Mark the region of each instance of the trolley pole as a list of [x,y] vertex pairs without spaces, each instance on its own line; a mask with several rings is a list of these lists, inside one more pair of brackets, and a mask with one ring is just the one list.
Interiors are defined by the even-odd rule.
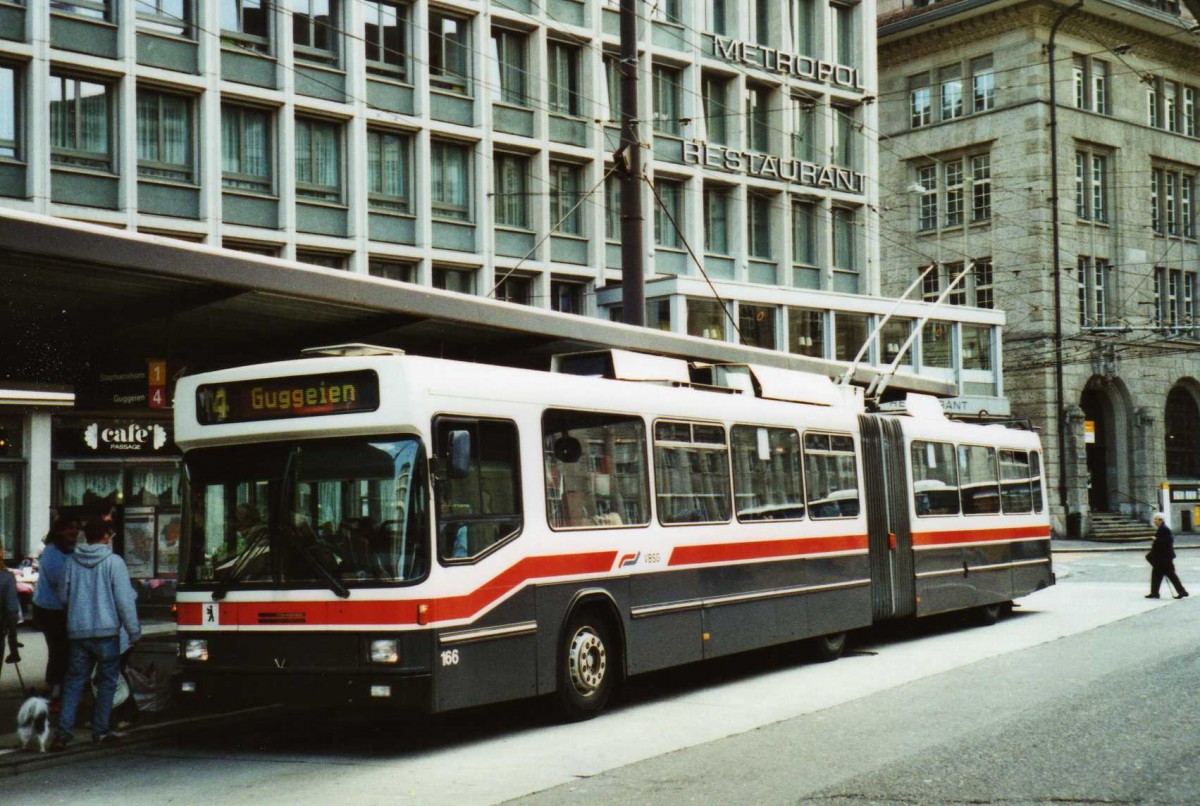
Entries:
[[637,0],[621,0],[619,9],[620,33],[621,107],[621,141],[615,156],[617,169],[621,178],[622,307],[624,323],[639,326],[645,325],[644,278],[644,224],[643,220],[641,150],[638,134],[638,85]]

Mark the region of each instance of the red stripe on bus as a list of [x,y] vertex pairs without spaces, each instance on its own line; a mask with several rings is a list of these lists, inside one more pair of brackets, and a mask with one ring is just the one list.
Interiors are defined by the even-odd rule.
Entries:
[[867,535],[842,535],[820,538],[802,538],[742,543],[682,546],[673,550],[668,562],[669,566],[691,565],[771,558],[790,557],[867,549]]
[[[603,573],[612,568],[616,555],[615,551],[568,555],[529,557],[523,559],[474,591],[463,595],[423,600],[370,600],[306,601],[220,602],[220,626],[371,625],[416,624],[419,604],[428,604],[429,609],[424,619],[425,623],[467,618],[473,616],[528,581],[548,578]],[[177,623],[181,626],[201,626],[205,603],[185,602],[177,606]],[[352,596],[369,595],[369,590],[355,590]]]
[[1018,527],[913,533],[912,540],[914,546],[927,546],[948,545],[971,542],[986,542],[1033,538],[1050,538],[1049,526],[1027,526]]

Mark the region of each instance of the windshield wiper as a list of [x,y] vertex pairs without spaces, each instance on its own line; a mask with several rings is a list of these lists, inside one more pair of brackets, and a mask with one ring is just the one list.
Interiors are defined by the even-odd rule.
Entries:
[[[330,572],[322,562],[313,553],[310,547],[303,542],[304,535],[300,531],[309,527],[305,526],[298,526],[294,531],[293,543],[310,565],[328,584],[331,590],[340,598],[349,598],[350,592],[342,582]],[[312,536],[315,542],[315,535]]]

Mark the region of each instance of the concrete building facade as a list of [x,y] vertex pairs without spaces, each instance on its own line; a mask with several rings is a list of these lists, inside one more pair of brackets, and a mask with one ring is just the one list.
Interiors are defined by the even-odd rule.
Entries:
[[1152,511],[1166,505],[1176,528],[1195,529],[1200,478],[1200,340],[1196,180],[1200,172],[1200,67],[1200,46],[1191,20],[1174,3],[1101,0],[1073,6],[1038,0],[996,0],[931,3],[884,0],[879,7],[881,230],[884,291],[896,292],[932,265],[922,289],[928,298],[942,293],[959,274],[966,275],[949,294],[950,303],[1006,310],[1004,374],[1014,413],[1029,418],[1042,433],[1056,535],[1100,532],[1107,512],[1147,522]]

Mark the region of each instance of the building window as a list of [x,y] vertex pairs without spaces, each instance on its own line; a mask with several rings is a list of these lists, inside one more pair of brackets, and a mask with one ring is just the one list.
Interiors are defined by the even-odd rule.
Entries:
[[1077,305],[1078,323],[1081,328],[1102,327],[1108,323],[1109,315],[1107,307],[1108,288],[1112,272],[1111,265],[1108,260],[1081,255],[1077,259],[1076,279],[1077,285]]
[[551,299],[550,304],[551,309],[558,312],[579,315],[584,314],[584,300],[586,289],[586,284],[581,282],[555,279],[551,279],[550,288]]
[[494,203],[494,217],[496,225],[525,229],[530,229],[529,202],[529,180],[530,170],[528,157],[497,152],[493,155]]
[[266,53],[270,51],[269,34],[269,21],[274,5],[270,0],[225,0],[221,4],[222,41],[237,47],[244,47]]
[[833,242],[833,268],[849,271],[859,272],[859,249],[856,228],[857,212],[853,209],[838,207],[833,207],[832,212]]
[[549,167],[551,188],[550,205],[551,228],[553,232],[578,236],[583,234],[583,217],[581,213],[581,171],[579,166],[569,163],[551,162]]
[[222,104],[222,153],[223,187],[269,193],[273,190],[272,175],[273,158],[272,153],[271,113],[265,110],[228,104]]
[[992,197],[990,155],[986,154],[970,157],[972,192],[972,222],[977,222],[990,220],[992,212]]
[[788,308],[788,351],[795,354],[820,358],[824,358],[824,342],[825,314],[820,311],[796,308]]
[[1196,338],[1199,333],[1195,316],[1197,302],[1196,297],[1198,285],[1197,272],[1155,267],[1155,290],[1156,324],[1169,328],[1174,331],[1171,335]]
[[993,59],[991,53],[974,59],[970,63],[973,96],[972,101],[972,112],[977,113],[988,111],[995,107],[995,76],[993,70]]
[[857,109],[853,107],[845,107],[833,106],[834,120],[833,131],[835,140],[830,151],[830,155],[835,164],[845,167],[853,168],[857,167],[860,150],[857,146],[857,139],[860,128],[857,122]]
[[960,227],[964,222],[963,177],[963,169],[961,160],[953,160],[943,163],[943,184],[945,227]]
[[706,253],[720,255],[730,255],[729,232],[731,196],[729,187],[717,185],[707,185],[704,190],[705,246]]
[[815,204],[807,201],[792,200],[792,260],[794,264],[813,266],[817,264],[817,208]]
[[1107,222],[1107,183],[1108,165],[1107,156],[1087,151],[1076,152],[1075,192],[1077,217],[1082,220],[1101,222]]
[[704,299],[688,298],[686,302],[687,310],[687,334],[693,336],[724,341],[726,337],[726,327],[727,315],[722,303],[711,299]]
[[111,126],[111,110],[110,87],[105,84],[72,77],[52,75],[49,82],[51,145],[51,162],[58,164],[113,171],[113,164],[110,136]]
[[411,212],[410,177],[411,167],[410,136],[406,134],[368,129],[367,134],[368,158],[368,189],[370,206],[405,213]]
[[834,359],[848,362],[853,360],[862,347],[866,343],[869,331],[869,316],[838,311],[834,315]]
[[1147,101],[1148,123],[1153,127],[1194,137],[1196,132],[1195,111],[1195,88],[1158,76],[1148,77]]
[[771,217],[772,195],[765,193],[752,191],[747,194],[748,222],[748,241],[749,253],[751,257],[766,259],[773,259],[773,253],[771,235]]
[[1108,86],[1109,82],[1109,66],[1107,62],[1077,53],[1073,58],[1073,98],[1075,107],[1101,114],[1109,114]]
[[954,64],[939,69],[938,75],[940,90],[940,117],[943,121],[961,117],[964,113],[962,64]]
[[[913,366],[913,350],[904,347],[913,331],[913,320],[893,318],[886,321],[880,329],[880,357],[882,365],[889,366],[895,362],[898,366]],[[905,348],[905,352],[901,354],[901,348]]]
[[705,75],[702,80],[702,97],[706,128],[706,138],[708,142],[725,145],[729,144],[729,116],[735,112],[728,107],[729,80],[713,75]]
[[832,40],[835,50],[832,58],[835,63],[847,66],[856,66],[858,62],[858,48],[859,34],[857,21],[858,17],[858,5],[835,3],[830,3],[831,20],[833,27],[833,35]]
[[21,126],[19,114],[22,100],[20,90],[19,74],[16,68],[0,64],[0,159],[21,159]]
[[657,197],[654,216],[655,242],[657,246],[677,249],[682,247],[682,236],[677,228],[683,220],[683,182],[663,178],[654,180],[654,186]]
[[952,341],[954,328],[952,323],[943,321],[928,320],[922,330],[921,345],[921,362],[924,367],[930,368],[949,369],[953,368],[953,358]]
[[378,0],[361,0],[364,18],[364,31],[365,53],[368,71],[386,75],[403,81],[408,79],[409,32],[410,18],[408,5]]
[[52,4],[52,10],[56,13],[69,14],[90,19],[109,20],[109,4],[103,0],[73,0],[73,2],[56,2]]
[[622,76],[618,57],[606,53],[603,58],[605,89],[604,96],[608,106],[606,123],[615,125],[620,122],[622,99]]
[[611,173],[605,180],[605,232],[606,240],[619,243],[622,239],[621,206],[621,178]]
[[509,273],[498,278],[494,291],[495,298],[499,301],[528,306],[532,300],[532,279],[528,276]]
[[650,11],[651,18],[657,21],[664,22],[670,22],[678,24],[682,22],[681,11],[681,0],[659,0],[651,6]]
[[470,221],[472,216],[470,184],[471,178],[471,147],[446,142],[432,141],[431,146],[431,197],[433,217],[461,221]]
[[653,127],[655,133],[679,137],[681,132],[680,105],[682,71],[671,67],[657,65],[652,68],[653,84]]
[[298,196],[326,201],[339,202],[342,198],[341,175],[341,124],[321,120],[297,117],[295,123],[295,155],[296,191]]
[[526,77],[527,71],[526,49],[527,37],[524,33],[504,29],[492,28],[490,66],[494,74],[491,81],[494,101],[520,106],[525,106],[527,102]]
[[742,302],[739,306],[739,334],[741,344],[748,346],[774,350],[776,346],[775,326],[776,316],[776,310],[773,306],[753,305]]
[[416,265],[408,262],[372,258],[368,262],[368,271],[371,276],[394,281],[411,283],[416,281]]
[[[910,112],[910,127],[916,128],[994,109],[996,100],[993,62],[991,53],[965,61],[940,67],[908,77],[908,85]],[[967,87],[972,95],[967,97]]]
[[770,152],[771,146],[770,98],[771,92],[769,87],[757,85],[747,85],[745,97],[745,113],[747,141],[747,148],[754,151],[763,152]]
[[937,303],[941,294],[941,281],[940,274],[942,267],[935,264],[934,268],[924,267],[918,267],[917,271],[920,278],[921,276],[921,292],[923,301],[929,303]]
[[976,307],[987,309],[994,309],[993,278],[993,266],[990,259],[977,259],[974,263],[974,268],[973,272]]
[[727,0],[707,0],[706,4],[707,30],[720,35],[726,35],[729,30],[727,12]]
[[296,249],[296,260],[303,263],[333,269],[346,270],[347,257],[341,254],[312,250]]
[[792,122],[792,155],[794,159],[812,162],[816,161],[816,118],[817,112],[816,103],[813,99],[803,96],[791,96]]
[[1165,410],[1165,452],[1167,476],[1176,479],[1200,479],[1200,410],[1193,395],[1186,387],[1176,385],[1168,394]]
[[577,116],[583,114],[579,92],[580,84],[580,49],[576,46],[550,41],[547,47],[548,89],[548,106],[550,112],[564,115]]
[[194,32],[192,27],[193,11],[191,0],[137,0],[137,25],[139,29],[181,37],[194,38]]
[[138,176],[163,178],[191,182],[193,177],[192,118],[192,98],[139,88],[137,92],[137,124]]
[[460,269],[435,266],[432,271],[433,288],[465,294],[474,294],[476,270],[472,269]]
[[1195,237],[1195,224],[1193,214],[1193,203],[1195,187],[1195,174],[1172,168],[1156,166],[1151,171],[1150,201],[1151,205],[1151,222],[1153,231],[1161,235],[1190,238]]
[[792,47],[795,53],[812,56],[816,53],[814,36],[819,32],[816,9],[814,0],[789,0],[787,8],[791,25],[792,39]]
[[290,0],[293,40],[296,54],[300,59],[327,62],[336,62],[338,58],[340,26],[340,9],[337,0]]
[[428,68],[432,87],[470,95],[471,55],[470,20],[431,10],[429,14],[428,44],[429,48]]
[[[940,173],[937,165],[920,165],[916,167],[916,180],[914,191],[918,192],[918,230],[924,232],[936,231],[940,226],[944,228],[960,227],[967,223],[966,198],[970,198],[970,223],[978,223],[990,220],[992,213],[991,167],[989,154],[978,154],[947,159],[942,163]],[[941,176],[940,187],[938,182],[939,172]]]
[[991,326],[962,324],[962,369],[968,370],[991,371],[993,367],[992,354],[992,341],[993,331]]

